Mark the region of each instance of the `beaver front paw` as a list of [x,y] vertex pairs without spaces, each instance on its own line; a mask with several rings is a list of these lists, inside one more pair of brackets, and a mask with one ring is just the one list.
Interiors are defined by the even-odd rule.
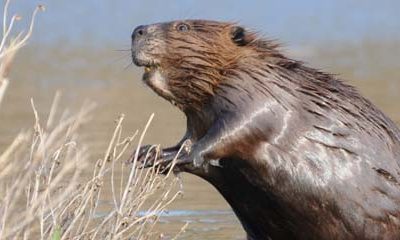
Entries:
[[[140,165],[139,167],[143,168],[151,166],[156,162],[156,157],[157,159],[160,154],[160,150],[158,145],[145,145],[141,147],[140,148],[137,155],[137,162],[141,164]],[[128,163],[132,163],[135,161],[136,153],[136,149],[128,161]]]
[[[159,145],[145,145],[140,148],[137,154],[136,162],[139,164],[135,165],[140,169],[146,168],[155,167],[159,168],[161,173],[166,172],[172,167],[179,172],[179,167],[185,165],[193,165],[194,160],[191,153],[192,149],[192,143],[190,140],[186,140],[182,145],[177,145],[171,148],[161,149]],[[127,163],[131,163],[135,162],[136,150],[127,162]]]

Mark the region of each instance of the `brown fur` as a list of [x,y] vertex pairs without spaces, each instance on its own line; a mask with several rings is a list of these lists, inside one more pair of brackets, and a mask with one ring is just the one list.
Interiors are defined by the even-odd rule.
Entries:
[[[187,115],[187,133],[177,146],[164,150],[161,159],[168,163],[176,153],[185,139],[191,140],[193,144],[191,152],[181,156],[182,162],[178,169],[198,175],[213,184],[231,205],[251,239],[400,239],[400,137],[400,131],[394,123],[352,87],[344,83],[332,75],[308,67],[281,54],[276,43],[258,37],[256,33],[240,28],[234,24],[197,20],[191,20],[149,25],[138,29],[147,33],[139,36],[134,31],[132,50],[133,59],[139,65],[159,65],[162,78],[150,78],[147,83],[161,96],[174,103]],[[211,165],[210,160],[219,160],[220,166]],[[178,31],[180,24],[186,24],[185,31]]]
[[[243,91],[249,90],[230,79],[234,78],[254,82],[249,84],[259,85],[256,90],[275,98],[284,106],[287,100],[285,96],[278,96],[273,91],[274,87],[278,87],[288,94],[289,98],[302,99],[307,99],[305,109],[320,117],[324,117],[324,112],[334,110],[339,117],[347,118],[342,122],[347,125],[352,124],[361,131],[365,131],[364,121],[367,125],[371,124],[375,127],[371,130],[378,135],[388,135],[392,138],[399,139],[399,134],[391,130],[395,125],[387,119],[367,100],[359,95],[355,89],[330,75],[305,66],[302,62],[290,59],[282,55],[276,42],[259,38],[255,32],[246,32],[246,46],[239,46],[231,41],[231,31],[234,24],[198,20],[192,22],[193,34],[181,33],[174,31],[167,31],[164,42],[169,46],[167,54],[155,55],[160,58],[160,63],[167,76],[171,90],[175,96],[174,100],[183,111],[203,111],[203,106],[209,102],[215,95],[227,88],[237,88]],[[226,95],[225,99],[228,103],[231,97]],[[266,76],[270,79],[267,83],[263,80]],[[377,111],[366,111],[366,109],[374,109]],[[352,119],[347,119],[351,115]]]
[[[231,41],[231,30],[233,25],[229,23],[209,23],[205,24],[201,21],[194,21],[191,26],[193,29],[193,34],[180,33],[175,31],[168,32],[166,38],[166,44],[171,47],[166,55],[161,56],[161,66],[167,73],[170,85],[182,109],[198,110],[214,96],[220,84],[229,84],[229,80],[230,74],[257,63],[261,59],[277,59],[284,60],[283,56],[278,53],[275,49],[277,45],[269,41],[257,40],[256,34],[248,34],[246,41],[251,42],[244,48],[239,47]],[[253,66],[249,69],[258,67]]]

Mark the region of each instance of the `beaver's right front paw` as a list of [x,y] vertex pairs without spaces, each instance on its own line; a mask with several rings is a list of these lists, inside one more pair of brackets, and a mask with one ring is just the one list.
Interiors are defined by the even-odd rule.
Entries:
[[[137,163],[138,161],[141,165],[141,167],[147,167],[153,165],[158,157],[159,157],[159,146],[157,145],[145,145],[141,147],[140,147],[139,151],[137,155]],[[131,157],[129,162],[132,163],[135,161],[136,153],[136,151],[134,151]]]

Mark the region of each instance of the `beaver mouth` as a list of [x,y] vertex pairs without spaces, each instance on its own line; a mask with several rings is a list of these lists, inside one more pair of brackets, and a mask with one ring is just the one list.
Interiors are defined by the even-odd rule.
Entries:
[[147,85],[154,91],[159,95],[170,102],[175,106],[176,106],[175,98],[171,91],[170,92],[170,88],[168,84],[168,80],[164,71],[160,64],[144,64],[142,65],[144,68],[144,72],[142,77],[142,81]]
[[160,65],[158,62],[151,58],[140,52],[139,53],[132,50],[132,61],[136,66],[140,67],[144,67],[144,72],[145,74],[149,74],[158,70],[159,70],[160,66]]
[[151,75],[151,74],[161,70],[161,67],[158,65],[144,65],[144,75]]
[[141,61],[135,58],[133,62],[139,67],[144,67],[144,71],[142,79],[146,84],[147,84],[151,83],[149,82],[157,73],[161,73],[161,66],[153,61]]
[[154,89],[155,88],[161,88],[157,90],[162,90],[167,87],[166,84],[166,82],[164,76],[163,76],[161,67],[158,65],[145,65],[144,68],[144,72],[142,78],[143,81],[148,85]]

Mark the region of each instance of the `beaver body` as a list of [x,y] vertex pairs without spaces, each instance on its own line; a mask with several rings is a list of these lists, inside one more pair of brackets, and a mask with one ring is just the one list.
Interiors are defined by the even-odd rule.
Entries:
[[216,187],[230,205],[241,222],[250,239],[400,239],[400,131],[394,123],[352,87],[330,75],[308,67],[300,62],[287,58],[279,52],[275,43],[260,38],[255,34],[234,24],[200,20],[186,20],[137,27],[132,35],[132,56],[135,64],[146,67],[143,80],[158,94],[180,108],[187,116],[187,131],[180,144],[164,150],[157,162],[168,164],[186,139],[193,143],[190,150],[180,155],[176,170],[188,172],[201,177]]

